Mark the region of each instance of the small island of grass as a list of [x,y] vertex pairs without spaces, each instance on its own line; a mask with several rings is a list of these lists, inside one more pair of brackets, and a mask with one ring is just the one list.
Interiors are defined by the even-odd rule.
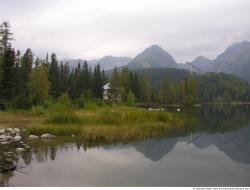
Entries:
[[[102,142],[107,143],[128,142],[132,140],[136,140],[145,139],[151,137],[158,137],[183,133],[191,129],[192,124],[196,121],[194,117],[185,113],[169,113],[171,112],[157,110],[153,111],[149,111],[148,109],[118,105],[113,106],[107,105],[85,109],[74,109],[70,104],[58,102],[47,109],[39,106],[34,108],[30,111],[20,112],[2,112],[0,115],[1,119],[1,125],[6,125],[19,126],[16,124],[22,124],[21,127],[24,127],[29,135],[40,135],[45,133],[49,133],[58,136],[76,136],[87,142]],[[11,121],[8,124],[7,120]]]

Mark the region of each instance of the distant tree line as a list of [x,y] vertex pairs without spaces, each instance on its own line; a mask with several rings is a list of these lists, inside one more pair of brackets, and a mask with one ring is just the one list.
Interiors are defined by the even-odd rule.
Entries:
[[249,83],[245,81],[234,75],[222,73],[207,73],[207,74],[199,76],[197,76],[198,86],[197,84],[198,89],[197,90],[200,103],[201,102],[206,102],[204,103],[213,102],[217,102],[229,103],[233,101],[240,102],[250,102],[250,87]]

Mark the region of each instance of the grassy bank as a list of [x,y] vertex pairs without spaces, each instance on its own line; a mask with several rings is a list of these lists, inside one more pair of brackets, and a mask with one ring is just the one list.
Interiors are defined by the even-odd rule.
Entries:
[[71,136],[72,134],[83,139],[88,142],[104,142],[108,143],[117,142],[127,142],[133,140],[145,139],[151,137],[157,137],[178,134],[187,132],[191,130],[193,125],[196,121],[193,116],[183,113],[173,113],[162,111],[149,111],[146,109],[133,107],[119,106],[113,106],[95,107],[87,109],[74,109],[61,103],[46,110],[39,108],[32,109],[30,112],[0,112],[0,125],[25,127],[28,134],[39,135],[46,133],[50,133],[57,136]]
[[171,135],[176,133],[187,132],[195,121],[193,117],[183,113],[172,113],[161,111],[149,111],[145,109],[119,106],[117,107],[105,107],[94,109],[69,111],[63,110],[63,108],[48,114],[45,120],[29,123],[26,127],[28,132],[31,134],[39,135],[43,133],[50,133],[59,136],[66,136],[74,134],[74,135],[79,136],[90,142],[94,141],[101,142],[124,142],[132,140],[143,139],[150,137]]

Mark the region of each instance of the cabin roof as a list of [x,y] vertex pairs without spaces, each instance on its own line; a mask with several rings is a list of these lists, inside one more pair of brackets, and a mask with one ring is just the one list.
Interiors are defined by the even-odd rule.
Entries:
[[103,87],[104,90],[109,90],[110,88],[110,83],[106,83]]

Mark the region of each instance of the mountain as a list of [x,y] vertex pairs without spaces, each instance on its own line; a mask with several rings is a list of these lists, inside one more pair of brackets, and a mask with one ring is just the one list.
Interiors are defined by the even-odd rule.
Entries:
[[90,65],[94,66],[98,64],[100,64],[101,69],[108,70],[114,69],[116,67],[121,67],[126,65],[133,59],[129,57],[116,57],[110,56],[106,56],[98,60],[90,60]]
[[[100,64],[101,69],[108,70],[110,70],[114,68],[115,67],[121,67],[126,65],[133,59],[129,57],[120,57],[106,56],[100,59],[86,60],[89,65],[89,66],[94,67],[99,64]],[[78,63],[82,64],[86,61],[82,59],[65,59],[61,61],[64,63],[66,63],[67,62],[71,68],[77,67]]]
[[196,58],[190,63],[195,66],[203,71],[204,71],[208,70],[211,66],[212,65],[212,61],[209,59],[205,57],[201,56],[200,56]]
[[238,76],[244,79],[249,82],[250,82],[250,74],[249,76],[250,70],[250,42],[246,41],[242,41],[244,42],[237,43],[230,46],[221,54],[217,56],[217,57],[214,61],[211,71],[216,72],[224,72],[233,74]]
[[86,60],[80,59],[64,59],[60,61],[64,64],[68,63],[70,68],[75,68],[78,64],[79,62],[82,66],[82,63],[83,65]]
[[157,45],[152,45],[144,50],[143,52],[137,55],[134,59],[129,62],[128,67],[130,69],[135,69],[154,68],[177,68],[178,66],[173,57],[159,46]]
[[[221,73],[219,72],[229,73],[237,76],[249,82],[250,82],[250,74],[249,76],[250,68],[250,42],[246,41],[245,41],[233,44],[227,48],[224,52],[217,56],[216,59],[212,60],[206,58],[202,56],[200,56],[193,60],[191,63],[203,71],[208,72],[212,72]],[[179,68],[186,69],[190,69],[187,64],[179,64]]]

